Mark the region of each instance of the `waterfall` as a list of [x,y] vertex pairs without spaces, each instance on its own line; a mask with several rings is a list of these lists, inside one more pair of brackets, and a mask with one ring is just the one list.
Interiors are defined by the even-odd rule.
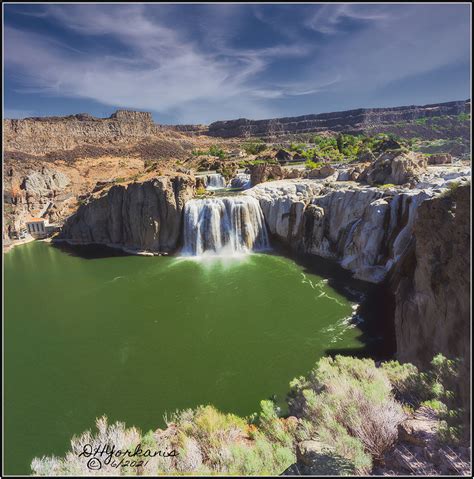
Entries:
[[182,251],[184,255],[199,256],[207,253],[221,255],[225,254],[246,253],[252,251],[264,250],[270,248],[262,211],[258,200],[249,196],[226,197],[190,200],[185,204],[184,213],[184,246]]
[[211,174],[207,175],[206,182],[206,189],[211,190],[222,189],[226,187],[226,184],[225,179],[221,174],[217,173],[213,174]]
[[244,173],[238,173],[235,177],[231,179],[230,186],[232,188],[246,189],[250,188],[251,184],[250,178],[250,174]]

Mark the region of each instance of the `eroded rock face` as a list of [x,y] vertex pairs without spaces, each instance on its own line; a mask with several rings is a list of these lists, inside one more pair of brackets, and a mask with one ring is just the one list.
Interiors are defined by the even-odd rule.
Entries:
[[62,190],[69,185],[70,181],[66,175],[60,172],[43,167],[41,171],[35,171],[29,174],[25,179],[21,187],[23,189],[30,195],[48,195],[49,192]]
[[87,144],[98,145],[134,141],[151,137],[159,131],[159,126],[155,125],[150,113],[131,111],[119,110],[106,119],[96,118],[87,114],[80,114],[67,117],[48,117],[4,120],[4,129],[5,139],[4,150],[9,151],[18,151],[34,155],[43,155],[55,151],[70,150],[75,147]]
[[445,115],[455,115],[470,111],[470,102],[460,101],[422,106],[406,106],[393,108],[361,109],[338,112],[317,114],[282,118],[258,120],[241,119],[215,122],[209,125],[207,132],[208,136],[225,137],[223,138],[252,136],[259,137],[268,137],[288,134],[325,131],[330,130],[334,131],[359,132],[369,130],[372,125],[383,125],[422,118]]
[[429,196],[427,192],[419,191],[392,192],[353,184],[345,185],[335,182],[325,182],[314,180],[300,180],[293,182],[287,180],[260,185],[247,192],[259,198],[269,231],[282,242],[295,250],[327,258],[338,260],[343,267],[355,273],[358,278],[374,282],[380,282],[403,252],[407,244],[416,208],[418,204]]
[[268,180],[276,180],[284,178],[284,170],[279,165],[263,164],[257,164],[249,167],[250,172],[251,184],[253,186],[264,182]]
[[43,217],[53,223],[61,217],[63,210],[71,196],[67,188],[71,182],[67,175],[53,168],[41,166],[36,169],[26,168],[15,168],[11,165],[6,172],[4,193],[5,221],[5,233],[9,235],[22,231],[25,227],[26,221],[33,217]]
[[75,243],[93,243],[119,246],[132,250],[144,250],[156,253],[170,252],[177,248],[182,220],[182,212],[185,202],[193,197],[194,191],[195,179],[189,176],[181,175],[173,177],[160,177],[141,183],[134,183],[114,186],[103,195],[80,207],[78,211],[66,221],[59,238]]
[[381,282],[405,253],[410,244],[418,207],[426,200],[434,196],[436,191],[445,191],[449,184],[458,180],[444,178],[450,175],[458,175],[457,178],[466,182],[465,171],[461,170],[447,174],[443,171],[433,172],[425,179],[424,188],[402,188],[398,187],[380,188],[329,180],[316,180],[307,179],[274,181],[261,184],[245,192],[258,198],[270,233],[281,242],[294,250],[336,260],[345,268],[353,272],[357,278],[372,282]]
[[371,163],[361,174],[358,179],[372,185],[392,184],[399,185],[416,182],[421,174],[426,171],[427,159],[422,156],[412,152],[405,153],[391,152],[385,152],[380,155],[375,162]]
[[400,360],[413,362],[418,365],[426,366],[435,354],[441,353],[448,357],[469,358],[470,278],[470,184],[457,187],[450,195],[434,197],[420,205],[413,231],[413,243],[411,252],[398,267],[394,288],[396,301],[395,316],[398,356]]

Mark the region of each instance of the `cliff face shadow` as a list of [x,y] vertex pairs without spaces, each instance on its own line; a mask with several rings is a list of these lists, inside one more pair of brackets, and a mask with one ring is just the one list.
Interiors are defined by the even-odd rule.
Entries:
[[325,353],[330,356],[341,355],[348,355],[358,357],[372,357],[376,360],[386,360],[392,358],[396,351],[394,316],[395,303],[394,298],[386,282],[375,284],[353,278],[352,273],[344,269],[335,261],[311,255],[295,253],[279,245],[274,248],[274,254],[286,256],[303,268],[305,273],[315,274],[328,280],[328,285],[351,302],[359,302],[359,307],[355,313],[354,320],[360,332],[359,340],[365,345],[361,348],[326,349]]
[[51,246],[70,256],[80,257],[80,258],[89,260],[96,259],[101,259],[113,257],[118,257],[131,256],[133,255],[120,249],[98,244],[76,245],[71,244],[64,241],[59,242],[52,242]]

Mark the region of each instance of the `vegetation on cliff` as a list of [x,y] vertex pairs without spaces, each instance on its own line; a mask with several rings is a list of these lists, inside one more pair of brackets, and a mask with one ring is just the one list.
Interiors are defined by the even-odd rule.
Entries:
[[459,363],[439,355],[433,359],[430,370],[422,372],[411,364],[402,364],[392,361],[376,365],[373,360],[339,356],[319,360],[307,377],[292,380],[288,403],[291,416],[279,417],[278,408],[272,401],[262,401],[260,413],[244,418],[221,412],[209,405],[176,412],[165,418],[167,428],[144,434],[134,427],[128,428],[121,422],[109,425],[105,417],[97,419],[97,433],[86,432],[71,440],[71,449],[64,458],[51,457],[35,458],[32,463],[32,472],[37,475],[56,475],[87,474],[92,455],[82,454],[90,444],[91,450],[108,445],[122,451],[162,451],[152,457],[126,457],[121,466],[114,467],[122,456],[115,456],[106,462],[106,456],[95,456],[95,470],[101,469],[101,474],[114,475],[119,472],[139,475],[188,473],[197,475],[218,474],[245,475],[279,475],[297,461],[304,460],[304,444],[319,445],[315,458],[332,457],[331,470],[336,474],[362,474],[371,472],[374,465],[383,461],[384,456],[397,442],[399,425],[418,407],[430,408],[441,419],[440,441],[456,442],[462,439],[463,430],[462,412],[459,408],[456,391]]

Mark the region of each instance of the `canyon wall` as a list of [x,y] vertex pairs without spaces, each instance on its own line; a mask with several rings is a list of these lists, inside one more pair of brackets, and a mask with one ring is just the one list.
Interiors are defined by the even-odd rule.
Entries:
[[431,193],[423,190],[411,190],[383,189],[343,182],[327,182],[311,180],[284,180],[259,185],[246,193],[259,199],[270,233],[281,242],[296,251],[336,260],[343,267],[353,272],[356,278],[376,283],[380,283],[406,249],[410,235],[416,208],[423,200],[429,197]]
[[435,354],[440,352],[449,357],[457,356],[469,358],[470,282],[470,184],[458,187],[453,191],[424,202],[419,207],[413,229],[412,244],[409,252],[397,267],[392,280],[396,303],[395,314],[395,323],[397,334],[398,359],[425,366]]
[[154,122],[150,113],[119,110],[106,119],[96,118],[87,114],[80,114],[63,117],[43,117],[20,119],[10,119],[4,120],[4,147],[5,151],[21,152],[34,155],[44,155],[53,151],[64,150],[70,150],[78,146],[87,144],[94,145],[110,145],[111,143],[136,141],[156,134],[159,128]]
[[455,101],[452,102],[419,106],[406,106],[391,108],[361,109],[330,113],[326,113],[273,119],[257,120],[241,119],[215,122],[209,125],[207,135],[224,138],[239,137],[269,137],[310,132],[333,131],[343,131],[348,133],[363,132],[369,131],[375,127],[426,118],[450,115],[457,115],[461,113],[470,113],[470,101]]
[[98,197],[81,206],[65,223],[59,238],[76,244],[87,244],[91,243],[117,246],[134,251],[145,251],[153,253],[168,253],[173,251],[177,246],[180,235],[182,220],[182,212],[186,201],[194,196],[194,177],[179,175],[172,177],[161,176],[141,183],[131,183],[127,185],[115,185]]

